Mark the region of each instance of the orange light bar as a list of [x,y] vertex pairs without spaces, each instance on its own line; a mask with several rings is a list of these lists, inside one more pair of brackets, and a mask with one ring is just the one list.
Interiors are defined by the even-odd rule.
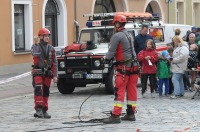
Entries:
[[128,18],[137,18],[135,17],[140,18],[138,17],[144,18],[142,17],[147,18],[152,18],[152,14],[148,13],[144,13],[134,12],[116,12],[116,14],[120,14],[126,16]]

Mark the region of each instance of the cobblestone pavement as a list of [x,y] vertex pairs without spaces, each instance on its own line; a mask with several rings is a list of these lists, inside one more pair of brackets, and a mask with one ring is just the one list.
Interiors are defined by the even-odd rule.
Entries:
[[[169,97],[165,97],[159,98],[157,95],[155,98],[151,98],[149,92],[147,98],[142,98],[140,92],[141,88],[138,88],[138,104],[135,122],[123,121],[119,124],[111,124],[107,125],[100,123],[80,123],[78,117],[79,110],[81,105],[85,99],[92,95],[82,106],[80,116],[81,120],[87,121],[91,119],[98,118],[105,118],[109,115],[104,114],[112,110],[114,95],[107,95],[104,91],[104,86],[98,87],[98,85],[91,85],[84,88],[76,88],[73,94],[69,95],[63,95],[59,93],[54,85],[52,84],[50,97],[49,104],[49,112],[53,118],[49,119],[40,119],[32,117],[34,113],[33,104],[33,93],[16,97],[0,99],[0,131],[7,132],[19,132],[32,131],[65,132],[114,132],[112,131],[121,132],[135,132],[140,129],[140,132],[174,132],[175,129],[180,131],[185,129],[186,132],[200,132],[200,113],[199,115],[200,107],[200,97],[197,96],[193,101],[191,98],[194,93],[186,92],[186,96],[181,98],[175,99],[170,99]],[[24,81],[26,87],[32,91],[30,81],[25,81],[32,79],[29,75]],[[123,108],[123,113],[125,113],[125,105]],[[22,86],[18,84],[19,88]],[[0,89],[4,88],[2,86]],[[14,86],[17,88],[17,85]],[[9,83],[10,85],[13,83]]]

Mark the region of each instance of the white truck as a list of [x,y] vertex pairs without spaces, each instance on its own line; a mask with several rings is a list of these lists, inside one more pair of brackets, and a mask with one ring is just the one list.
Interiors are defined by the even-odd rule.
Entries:
[[[109,18],[115,16],[112,14],[103,14],[103,18],[101,13],[99,16],[97,14],[96,16],[92,15],[93,19],[92,21],[89,15],[90,19],[86,22],[88,27],[81,30],[79,38],[77,43],[81,44],[84,43],[90,43],[96,44],[97,48],[80,52],[71,52],[66,54],[62,54],[57,56],[58,64],[58,81],[57,86],[60,93],[65,94],[69,94],[73,92],[76,87],[84,87],[88,84],[96,84],[101,83],[105,84],[105,89],[107,93],[112,94],[114,93],[114,83],[115,79],[113,65],[114,62],[112,61],[108,64],[104,64],[103,58],[105,54],[108,50],[109,45],[109,41],[113,33],[113,25],[111,25],[112,19]],[[154,30],[157,30],[158,33],[154,35],[154,40],[156,44],[158,50],[162,50],[166,49],[166,43],[171,42],[171,35],[174,34],[172,30],[173,28],[169,25],[164,24],[158,21],[145,21],[145,23],[149,25],[149,33],[153,35]],[[139,34],[141,28],[141,24],[145,24],[141,22],[128,22],[124,27],[132,34],[133,38]],[[131,19],[138,20],[134,15]],[[142,19],[139,16],[139,19],[144,20],[150,18],[150,17]],[[188,26],[188,30],[192,27]],[[99,20],[96,18],[102,18]]]

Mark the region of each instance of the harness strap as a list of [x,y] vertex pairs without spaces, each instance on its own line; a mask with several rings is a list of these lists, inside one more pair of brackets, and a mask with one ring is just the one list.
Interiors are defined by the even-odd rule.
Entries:
[[35,76],[44,76],[44,71],[41,69],[32,69],[32,75]]
[[46,66],[49,60],[49,52],[48,54],[49,50],[49,46],[47,45],[46,53],[43,47],[42,48],[41,44],[38,45],[41,47],[44,57],[45,60],[44,61],[45,65],[46,63]]
[[130,76],[132,74],[139,74],[139,70],[135,71],[132,71],[132,72],[128,70],[124,70],[124,71],[121,69],[117,69],[118,72],[122,74],[124,74]]
[[120,61],[116,62],[116,65],[122,65],[127,64],[132,62],[132,59],[130,58],[124,61]]
[[33,68],[32,70],[32,74],[33,78],[35,76],[42,76],[51,77],[52,79],[53,75],[52,73],[51,70],[39,69],[37,69]]

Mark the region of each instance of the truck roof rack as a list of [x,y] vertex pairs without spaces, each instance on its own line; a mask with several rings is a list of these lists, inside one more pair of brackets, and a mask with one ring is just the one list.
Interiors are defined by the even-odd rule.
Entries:
[[150,23],[151,27],[152,25],[152,21],[158,21],[159,25],[160,25],[159,21],[159,17],[153,17],[151,13],[147,13],[131,12],[115,12],[113,13],[106,13],[90,14],[84,14],[83,17],[89,17],[88,22],[87,20],[86,26],[90,27],[105,26],[111,26],[113,25],[112,22],[113,19],[116,14],[120,14],[124,15],[127,19],[128,22],[139,23],[141,24],[145,22],[146,23]]

